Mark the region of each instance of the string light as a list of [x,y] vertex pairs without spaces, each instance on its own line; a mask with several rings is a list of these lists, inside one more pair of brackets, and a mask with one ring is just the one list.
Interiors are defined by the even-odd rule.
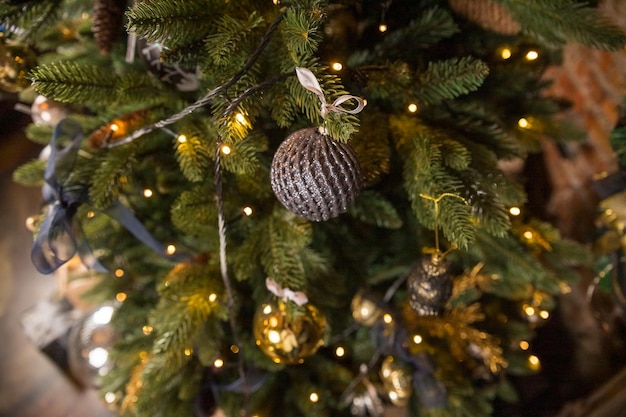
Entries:
[[272,0],[272,1],[274,5],[278,5],[280,4],[280,0]]
[[241,124],[244,125],[248,124],[247,123],[247,121],[245,117],[242,113],[237,113],[235,116],[236,121]]
[[390,324],[393,320],[391,314],[387,313],[383,315],[383,321],[388,324]]
[[386,32],[388,30],[388,26],[386,24],[382,23],[379,26],[379,31],[382,33]]
[[223,144],[220,149],[223,155],[228,155],[230,154],[232,150],[228,145],[224,144]]
[[117,132],[119,129],[120,128],[118,124],[114,123],[111,123],[110,126],[110,130],[114,132]]
[[224,361],[220,358],[218,358],[214,360],[213,364],[215,368],[220,368],[224,366]]
[[509,213],[513,216],[517,216],[521,214],[521,209],[518,207],[512,207],[509,209]]
[[247,216],[251,216],[253,212],[253,209],[251,207],[247,206],[242,209],[243,213]]
[[118,302],[122,302],[126,300],[127,296],[127,294],[123,292],[121,292],[116,294],[116,299]]
[[123,269],[117,268],[114,272],[115,277],[119,278],[123,277],[125,273]]
[[343,69],[343,65],[339,62],[334,62],[333,64],[332,62],[331,68],[335,71],[341,71]]
[[423,339],[423,337],[421,335],[417,334],[413,336],[413,341],[415,344],[419,344],[422,343]]
[[210,302],[215,302],[217,299],[217,294],[213,293],[209,295],[209,298],[208,298]]
[[149,325],[144,325],[142,328],[142,332],[146,335],[148,335],[152,333],[153,329],[153,327]]
[[541,367],[540,361],[538,357],[534,355],[530,355],[528,358],[529,365],[530,369],[535,370],[533,371],[538,371]]
[[231,352],[235,354],[239,353],[240,350],[239,347],[235,345],[231,345],[230,348]]
[[410,103],[407,108],[409,112],[413,113],[417,112],[418,108],[417,104],[413,103]]
[[345,350],[342,346],[338,346],[335,351],[336,356],[339,357],[343,357],[345,354]]
[[538,52],[534,50],[531,50],[527,52],[526,57],[527,60],[530,61],[536,60],[539,56]]
[[177,141],[182,144],[183,142],[184,144],[187,140],[186,136],[182,134],[177,137]]
[[530,125],[529,121],[525,118],[524,119],[523,117],[518,120],[518,126],[522,128],[528,128]]
[[528,350],[530,346],[529,342],[524,340],[523,340],[519,342],[519,347],[523,350]]
[[185,356],[191,356],[191,355],[193,351],[191,348],[185,348],[184,352]]
[[501,53],[502,60],[503,59],[509,59],[512,55],[512,51],[508,48],[504,47],[506,48],[502,48]]
[[35,230],[35,217],[33,216],[31,216],[27,218],[25,224],[28,231],[34,232]]
[[107,392],[104,396],[104,399],[106,403],[111,404],[116,400],[116,396],[115,393],[111,392]]
[[312,392],[309,397],[310,401],[314,403],[318,402],[319,400],[319,396],[316,392]]
[[149,198],[153,196],[153,191],[150,189],[144,189],[143,192],[143,194],[145,198]]
[[88,354],[88,361],[90,365],[96,368],[100,368],[107,363],[108,359],[109,352],[104,348],[100,347],[93,348]]
[[169,244],[166,248],[166,253],[169,255],[173,255],[176,251],[176,246],[172,244]]
[[531,316],[535,315],[536,312],[534,307],[530,306],[531,305],[527,305],[524,307],[524,311],[527,316]]
[[95,212],[90,210],[90,211],[87,212],[86,216],[87,218],[91,218],[95,217]]
[[524,238],[525,238],[529,240],[533,238],[533,232],[528,230],[523,233]]
[[102,306],[92,314],[93,323],[103,325],[109,323],[111,319],[115,309],[111,306]]
[[550,315],[549,311],[545,310],[541,310],[539,313],[539,315],[542,319],[546,320],[548,319]]

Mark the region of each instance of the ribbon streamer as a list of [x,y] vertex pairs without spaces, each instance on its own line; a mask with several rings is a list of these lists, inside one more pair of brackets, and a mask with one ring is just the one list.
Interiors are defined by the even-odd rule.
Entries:
[[[106,270],[92,253],[80,227],[74,224],[74,217],[80,205],[89,202],[87,184],[73,184],[66,182],[72,170],[83,138],[82,128],[78,123],[69,119],[64,119],[56,126],[50,142],[50,153],[44,176],[45,184],[42,191],[44,200],[48,205],[44,220],[39,230],[31,251],[31,259],[36,269],[43,274],[50,274],[68,261],[78,252],[84,264],[88,267],[102,272]],[[117,202],[106,210],[106,214],[121,224],[140,241],[162,256],[175,261],[180,261],[188,257],[183,254],[168,254],[164,246],[154,238],[128,208]],[[58,143],[66,139],[71,143],[66,148],[58,149]]]
[[[321,115],[324,120],[329,112],[343,113],[352,114],[356,114],[362,111],[366,105],[366,101],[360,97],[352,95],[343,95],[337,98],[332,104],[328,104],[321,87],[316,77],[309,69],[302,67],[296,67],[296,74],[301,85],[306,89],[314,93],[319,97],[321,104]],[[357,103],[357,107],[353,109],[348,109],[339,106],[349,100],[355,100]]]
[[266,278],[266,286],[268,290],[278,297],[282,298],[285,301],[292,301],[298,305],[298,306],[302,306],[308,302],[308,298],[304,292],[295,291],[295,292],[288,288],[281,288],[272,278]]

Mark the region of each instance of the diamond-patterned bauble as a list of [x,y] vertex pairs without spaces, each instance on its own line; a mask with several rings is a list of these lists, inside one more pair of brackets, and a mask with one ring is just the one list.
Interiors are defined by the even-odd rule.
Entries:
[[254,318],[253,331],[257,346],[272,360],[276,363],[287,364],[296,364],[303,363],[306,358],[316,353],[323,344],[323,337],[326,325],[326,319],[318,309],[309,303],[303,306],[304,311],[287,311],[287,304],[281,300],[262,304],[257,311]]
[[37,59],[35,53],[27,46],[11,41],[2,40],[0,43],[0,90],[9,93],[17,93],[23,90],[29,86],[30,82],[27,78],[28,72],[36,66]]
[[356,198],[362,186],[362,173],[354,151],[350,145],[332,140],[329,136],[321,133],[318,128],[306,128],[294,132],[283,141],[274,156],[271,169],[271,182],[273,191],[280,202],[289,210],[299,216],[312,221],[324,221],[338,216],[347,211]]
[[449,264],[438,256],[425,256],[420,259],[417,264],[411,271],[407,279],[407,283],[409,295],[409,303],[412,309],[418,314],[422,316],[433,316],[441,314],[452,292],[453,284],[449,272]]

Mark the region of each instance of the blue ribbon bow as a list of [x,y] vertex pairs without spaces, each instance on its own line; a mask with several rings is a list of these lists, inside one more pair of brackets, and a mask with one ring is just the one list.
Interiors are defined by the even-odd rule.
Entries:
[[[88,184],[72,184],[66,181],[73,168],[83,135],[81,126],[76,122],[65,118],[56,126],[50,142],[51,151],[44,175],[45,184],[42,191],[44,201],[48,203],[46,215],[37,235],[31,251],[31,259],[39,273],[50,274],[72,258],[78,252],[83,262],[90,268],[102,271],[106,270],[93,255],[79,226],[75,225],[73,219],[80,205],[88,202]],[[171,260],[179,262],[187,258],[185,254],[168,254],[164,246],[151,235],[129,209],[118,201],[106,210],[106,214],[116,220],[138,239],[157,253]],[[64,148],[58,150],[59,142],[66,140],[70,143]]]

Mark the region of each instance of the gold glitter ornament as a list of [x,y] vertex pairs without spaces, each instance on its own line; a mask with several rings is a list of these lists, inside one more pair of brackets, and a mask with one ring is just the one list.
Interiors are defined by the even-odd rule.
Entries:
[[409,296],[409,303],[412,309],[421,316],[436,316],[442,313],[449,298],[452,292],[453,284],[449,271],[449,263],[437,255],[422,257],[411,271],[407,279],[407,284]]
[[365,291],[359,291],[354,296],[351,303],[352,315],[355,321],[360,324],[367,326],[372,326],[383,316],[383,310],[376,301],[371,298]]
[[407,405],[412,392],[412,386],[411,375],[407,368],[401,364],[391,356],[389,356],[381,363],[380,376],[385,391],[391,402],[396,406],[403,407]]
[[36,66],[36,54],[26,46],[12,41],[4,40],[0,40],[0,90],[9,93],[17,93],[25,89],[31,84],[27,77],[28,72]]
[[303,306],[300,312],[288,313],[286,302],[279,300],[262,304],[256,312],[253,323],[253,332],[257,346],[275,363],[286,364],[296,364],[303,363],[306,358],[312,356],[323,344],[323,337],[326,326],[326,319],[318,309],[309,303]]

